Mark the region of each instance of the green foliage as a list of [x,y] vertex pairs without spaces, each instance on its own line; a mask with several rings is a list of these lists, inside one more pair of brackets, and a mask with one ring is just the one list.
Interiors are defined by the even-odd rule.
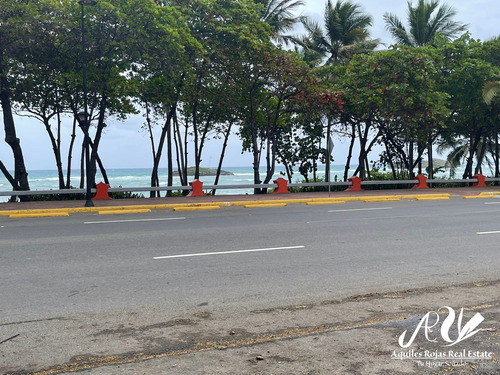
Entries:
[[[115,199],[131,199],[144,198],[144,195],[140,193],[126,192],[111,192],[108,194],[110,198]],[[122,186],[117,186],[120,188],[122,188]]]
[[[32,195],[31,197],[31,201],[49,201],[70,200],[81,200],[85,199],[85,194],[83,193],[71,193],[69,194],[42,194]],[[71,186],[70,189],[76,189],[75,187]]]
[[[285,0],[194,0],[152,1],[100,0],[95,7],[85,7],[85,19],[89,105],[92,121],[93,149],[91,166],[94,170],[100,143],[111,118],[123,120],[133,113],[147,112],[146,128],[150,135],[155,166],[159,166],[162,151],[167,145],[170,164],[179,158],[179,171],[187,168],[188,154],[193,154],[198,172],[206,142],[211,139],[228,137],[233,126],[237,127],[244,151],[251,152],[256,170],[255,183],[262,182],[257,167],[265,161],[267,168],[263,183],[271,179],[277,162],[285,165],[288,180],[298,171],[305,181],[317,181],[318,165],[331,161],[326,145],[328,136],[347,137],[360,149],[357,160],[363,174],[371,148],[377,145],[384,148],[379,160],[391,173],[371,170],[371,179],[402,178],[411,175],[426,151],[431,159],[432,146],[439,144],[452,168],[467,162],[466,176],[472,175],[487,163],[499,170],[498,136],[499,132],[498,101],[488,106],[481,97],[486,82],[498,82],[500,63],[500,39],[482,43],[465,35],[450,43],[465,27],[454,20],[454,10],[436,1],[419,0],[416,6],[409,3],[408,30],[394,15],[385,15],[388,27],[402,46],[374,52],[378,41],[370,39],[368,29],[374,20],[352,1],[327,1],[322,25],[303,19],[307,35],[300,39],[301,51],[292,52],[275,45],[270,40],[292,40],[285,33],[298,19],[289,12],[302,2]],[[3,1],[0,10],[0,91],[16,110],[34,116],[44,124],[51,141],[61,187],[64,183],[60,133],[68,114],[71,119],[83,107],[83,91],[81,53],[81,8],[75,0],[14,1]],[[155,139],[154,124],[162,127],[160,137]],[[10,142],[17,138],[9,131]],[[498,92],[494,84],[488,92]]]
[[31,201],[52,201],[71,200],[81,200],[85,199],[85,195],[83,194],[78,194],[74,193],[76,194],[42,194],[32,195],[31,197]]
[[328,0],[325,7],[324,18],[325,22],[324,27],[314,21],[304,18],[302,22],[306,30],[307,34],[299,43],[304,48],[310,59],[319,63],[319,60],[326,58],[326,65],[338,64],[345,65],[356,53],[369,53],[379,44],[378,40],[370,40],[368,29],[372,24],[373,20],[371,16],[363,13],[360,9],[360,5],[348,1],[338,0],[334,6],[331,0]]
[[417,5],[413,6],[413,2],[408,2],[408,10],[407,14],[408,22],[408,30],[396,15],[387,12],[384,17],[388,31],[392,34],[397,43],[409,46],[424,46],[433,43],[435,39],[438,35],[451,39],[466,31],[467,26],[459,22],[453,20],[456,12],[453,8],[445,4],[439,6],[439,0],[418,0]]

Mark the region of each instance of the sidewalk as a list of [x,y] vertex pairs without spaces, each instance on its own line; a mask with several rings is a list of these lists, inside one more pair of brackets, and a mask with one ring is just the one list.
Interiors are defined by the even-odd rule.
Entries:
[[[499,280],[479,283],[384,292],[348,297],[340,300],[318,301],[298,306],[273,306],[267,309],[243,312],[200,306],[171,321],[165,321],[165,313],[157,308],[139,309],[92,314],[79,314],[57,319],[21,322],[0,327],[2,338],[14,337],[2,345],[0,357],[0,373],[12,375],[46,375],[78,373],[89,375],[120,375],[124,374],[151,375],[339,375],[432,374],[495,375],[499,373],[500,315]],[[471,322],[476,313],[485,319],[471,328],[480,330],[455,345],[450,347],[441,334],[449,332],[451,340],[455,340],[460,329]],[[436,314],[432,315],[426,329],[417,327],[426,313],[439,312],[439,325],[434,325]],[[451,306],[456,314],[449,330],[441,325],[450,315],[444,306]],[[414,342],[407,348],[401,347],[397,339],[406,331],[404,342],[408,343],[413,333],[417,332]],[[457,319],[463,307],[463,321]]]
[[[485,188],[471,187],[462,187],[458,188],[407,189],[383,190],[367,190],[359,192],[353,191],[331,192],[321,192],[278,194],[250,195],[221,195],[198,197],[172,197],[127,199],[93,200],[95,207],[115,207],[154,206],[171,204],[180,205],[204,204],[211,203],[254,202],[289,200],[298,202],[311,199],[346,198],[354,198],[384,196],[395,196],[445,194],[450,194],[450,198],[462,198],[466,196],[478,196],[482,193],[487,193],[489,192],[500,195],[500,187],[489,187]],[[15,210],[33,210],[48,209],[77,208],[84,207],[86,201],[80,200],[71,201],[48,201],[4,203],[0,203],[0,211]]]

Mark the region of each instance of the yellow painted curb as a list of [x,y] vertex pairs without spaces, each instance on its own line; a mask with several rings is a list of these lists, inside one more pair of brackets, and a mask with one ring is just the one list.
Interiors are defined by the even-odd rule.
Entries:
[[207,210],[215,210],[220,209],[220,206],[216,206],[212,205],[212,206],[205,205],[203,206],[178,206],[173,208],[173,211],[188,211]]
[[[288,204],[297,204],[304,203],[314,205],[344,203],[350,201],[391,201],[399,199],[433,200],[438,199],[449,199],[451,194],[447,193],[441,194],[413,194],[409,195],[379,196],[365,196],[319,198],[297,199],[280,199],[255,201],[215,202],[203,202],[159,204],[117,206],[83,207],[44,209],[6,210],[0,211],[0,216],[33,217],[67,216],[68,213],[107,212],[111,212],[119,213],[120,211],[164,209],[172,209],[175,211],[183,211],[202,209],[216,209],[221,207],[234,206],[277,207],[284,206]],[[478,196],[486,198],[500,196],[500,192],[483,192]],[[466,199],[472,199],[467,196]]]
[[179,206],[188,207],[218,206],[230,206],[231,202],[202,202],[198,203],[188,203],[184,204],[180,203],[145,205],[114,206],[86,207],[63,208],[43,209],[10,210],[0,211],[0,216],[8,216],[16,214],[29,214],[52,213],[64,212],[71,213],[99,212],[102,211],[120,211],[125,210],[148,209],[172,209]]
[[144,213],[148,213],[151,212],[151,209],[131,209],[127,210],[123,209],[125,210],[114,210],[98,211],[98,214],[100,215],[104,215],[123,214]]
[[[59,208],[55,209],[37,209],[15,210],[10,210],[0,211],[0,216],[8,216],[22,214],[34,214],[55,213],[64,213],[77,212],[76,209],[68,208]],[[80,208],[80,210],[89,211],[91,211],[87,208]]]
[[378,200],[393,199],[398,198],[396,199],[401,199],[401,197],[399,196],[393,195],[379,196],[373,195],[375,196],[366,196],[362,197],[363,200],[378,199]]
[[249,201],[243,201],[227,202],[226,205],[237,206],[255,205],[268,204],[284,204],[282,203],[289,204],[287,203],[292,204],[296,203],[297,204],[311,202],[315,200],[311,198],[309,199],[281,199],[271,200]]
[[[284,200],[280,200],[268,201],[267,204],[282,203],[292,204],[297,203],[297,204],[302,203],[307,203],[312,201],[312,199],[288,199]],[[259,204],[263,202],[258,202],[255,204]],[[254,203],[252,202],[246,202],[249,203]]]
[[467,199],[487,199],[494,198],[494,196],[493,195],[489,196],[483,195],[484,196],[478,195],[480,196],[465,196],[462,198]]
[[343,201],[337,200],[335,201],[326,201],[322,202],[318,201],[319,202],[309,202],[305,204],[309,205],[325,205],[340,204],[344,204],[347,202]]
[[243,206],[255,204],[269,204],[284,203],[284,201],[282,200],[262,200],[258,201],[239,201],[231,202],[231,206]]
[[340,199],[344,201],[361,201],[366,198],[368,198],[365,196],[362,196],[358,197],[348,197],[336,198],[334,199],[339,199],[340,201]]
[[430,196],[432,197],[417,197],[416,200],[418,201],[422,201],[439,200],[449,200],[450,198],[451,197],[442,196],[438,197],[434,197]]
[[269,207],[284,207],[288,205],[285,203],[266,203],[264,204],[249,204],[244,206],[244,208],[252,208]]
[[452,195],[448,193],[440,193],[438,194],[417,194],[405,195],[401,195],[395,196],[401,199],[416,199],[422,197],[449,197]]
[[402,200],[399,198],[384,198],[380,199],[374,198],[372,199],[365,199],[364,201],[365,203],[376,202],[394,202]]
[[47,212],[43,213],[25,213],[15,214],[9,215],[9,218],[25,218],[46,217],[56,217],[69,216],[69,212]]

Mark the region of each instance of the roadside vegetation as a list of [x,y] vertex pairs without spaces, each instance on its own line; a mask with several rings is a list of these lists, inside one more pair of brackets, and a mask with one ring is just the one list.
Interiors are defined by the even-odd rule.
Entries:
[[[453,173],[459,165],[466,165],[462,178],[470,178],[478,173],[500,177],[498,81],[500,64],[500,38],[487,41],[474,40],[467,32],[467,26],[456,20],[453,8],[438,1],[421,0],[408,4],[407,20],[387,12],[383,19],[395,40],[385,41],[371,39],[369,30],[374,20],[354,1],[325,1],[324,22],[299,17],[302,1],[280,0],[181,0],[163,1],[97,0],[96,6],[85,6],[84,20],[88,85],[88,101],[91,124],[91,185],[98,168],[107,184],[106,167],[99,156],[100,145],[112,120],[122,120],[139,113],[144,116],[143,131],[150,135],[152,162],[151,187],[160,186],[159,166],[168,165],[167,185],[172,186],[174,173],[179,173],[181,185],[187,185],[189,177],[200,178],[205,145],[213,139],[222,140],[215,185],[218,181],[231,134],[242,139],[243,152],[252,153],[255,185],[271,182],[277,163],[285,166],[287,180],[297,179],[297,173],[307,182],[319,181],[316,172],[319,164],[331,165],[331,148],[340,140],[350,145],[344,174],[339,180],[348,180],[350,165],[357,165],[356,175],[364,179],[411,179],[417,172],[433,177],[435,148],[448,155],[447,166]],[[70,167],[72,158],[83,158],[82,146],[75,141],[83,132],[77,116],[83,109],[83,88],[80,5],[74,0],[2,1],[0,9],[0,95],[5,142],[12,151],[14,165],[5,165],[0,159],[0,169],[14,190],[29,190],[29,180],[23,154],[38,151],[22,149],[16,131],[16,115],[31,116],[44,127],[51,142],[60,189],[66,189],[76,182],[83,188],[84,176],[73,176]],[[293,29],[299,22],[305,27],[304,35],[293,35]],[[62,127],[71,128],[71,138],[61,139]],[[188,156],[194,156],[194,170],[188,168]],[[369,165],[374,159],[384,175]],[[372,151],[375,146],[384,150],[378,156]],[[255,193],[265,193],[266,189],[255,188]],[[263,163],[266,167],[264,174],[258,169]]]

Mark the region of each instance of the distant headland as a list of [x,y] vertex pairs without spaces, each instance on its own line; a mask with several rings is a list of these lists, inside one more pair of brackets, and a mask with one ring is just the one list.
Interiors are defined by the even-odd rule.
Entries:
[[[217,175],[217,171],[216,169],[206,168],[200,168],[199,171],[200,176],[215,176]],[[195,167],[188,167],[187,172],[188,176],[193,176],[195,173]],[[234,173],[227,171],[221,170],[220,175],[234,175]]]

